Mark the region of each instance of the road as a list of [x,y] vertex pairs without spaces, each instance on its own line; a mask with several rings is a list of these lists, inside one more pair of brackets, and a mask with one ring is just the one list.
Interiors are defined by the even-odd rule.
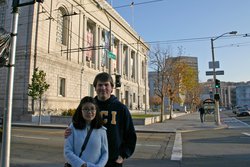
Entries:
[[59,164],[63,164],[64,160],[63,155],[63,130],[59,129],[49,129],[33,128],[23,127],[19,128],[16,127],[12,128],[11,157],[10,156],[11,167],[20,166],[27,167],[31,166],[35,167],[42,166],[55,166]]
[[[132,157],[125,161],[124,167],[133,167],[137,166],[148,167],[201,167],[215,167],[223,165],[227,167],[240,166],[242,167],[249,166],[250,162],[250,132],[249,123],[250,117],[240,117],[236,119],[234,114],[228,112],[222,113],[222,121],[228,124],[229,128],[223,129],[207,129],[191,131],[183,131],[175,133],[156,133],[151,132],[145,133],[137,133],[138,137],[138,140],[135,152]],[[63,153],[63,135],[64,129],[54,129],[23,127],[13,127],[12,130],[11,155],[10,159],[11,163],[11,167],[56,167],[62,166],[64,162]],[[181,150],[179,150],[182,156],[180,160],[171,160],[173,150],[176,143],[176,136],[178,133],[181,137]],[[175,122],[178,129],[183,129],[180,124],[184,121],[184,118],[177,119],[177,118],[169,123],[172,127]],[[185,120],[187,125],[193,126],[195,119],[188,119],[190,120]],[[167,127],[168,123],[163,126]]]
[[[13,127],[12,130],[11,153],[10,159],[11,167],[32,167],[52,167],[60,166],[64,163],[63,150],[63,136],[64,130],[60,129],[47,129],[41,128],[19,127]],[[138,137],[138,140],[135,152],[132,158],[139,158],[150,159],[169,158],[171,154],[165,154],[165,150],[169,149],[168,152],[171,153],[171,149],[172,148],[167,148],[169,141],[174,141],[174,133],[137,133]]]
[[217,167],[223,166],[230,167],[234,167],[238,166],[243,167],[250,167],[250,161],[250,130],[248,129],[223,129],[219,130],[200,131],[189,133],[182,133],[183,141],[183,159],[181,163],[183,167],[212,167],[210,166]]

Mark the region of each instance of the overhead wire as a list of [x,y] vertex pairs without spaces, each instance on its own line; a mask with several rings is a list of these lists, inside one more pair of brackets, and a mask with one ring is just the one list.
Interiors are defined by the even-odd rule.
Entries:
[[[194,38],[178,39],[168,40],[150,41],[145,41],[143,42],[151,45],[156,44],[170,44],[181,43],[192,42],[205,41],[215,37],[200,37],[198,38]],[[58,23],[60,22],[56,19],[52,17],[51,12],[48,11],[43,4],[38,4],[42,6],[42,12],[41,12],[38,14],[44,13],[46,14],[48,18],[44,20],[38,20],[41,21],[45,21],[51,19],[56,22]],[[139,5],[163,1],[165,0],[155,0],[151,1],[147,1],[139,3],[133,3],[133,5]],[[69,30],[70,32],[71,33],[85,42],[87,42],[86,39],[85,39],[81,37],[76,33],[71,30],[67,27],[63,27]],[[130,3],[129,5],[125,5],[114,7],[115,8],[130,7],[131,5]],[[241,34],[237,35],[233,35],[234,37],[241,36],[241,37],[246,34]],[[92,49],[96,50],[96,48],[102,48],[102,46],[94,46],[92,47],[97,47]],[[135,43],[126,43],[129,45],[139,44],[137,42]],[[226,37],[221,37],[224,38],[230,38],[233,36],[224,36]],[[25,23],[19,25],[23,25],[28,24],[33,22],[28,22],[30,23]],[[25,17],[29,17],[29,15],[25,15],[27,16],[23,16],[20,18]],[[78,44],[78,42],[76,41],[72,41],[76,44]],[[78,50],[81,50],[86,48],[78,48]],[[92,3],[86,3],[88,4],[82,4],[84,5],[88,5]],[[72,3],[67,0],[68,2],[68,3],[72,4]],[[96,12],[94,11],[87,11],[90,12]],[[77,6],[81,6],[79,5],[74,5]],[[81,15],[79,14],[74,14],[77,15]],[[95,11],[99,11],[101,10],[97,10]],[[72,38],[73,40],[75,39],[73,38]],[[100,0],[99,2],[101,2]],[[108,10],[107,8],[106,10]]]

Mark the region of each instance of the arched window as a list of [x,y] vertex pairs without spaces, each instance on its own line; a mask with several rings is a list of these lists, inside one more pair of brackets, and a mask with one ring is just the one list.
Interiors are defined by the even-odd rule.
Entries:
[[57,28],[56,41],[61,44],[66,45],[67,45],[69,26],[68,21],[68,17],[65,15],[67,14],[66,10],[62,7],[61,6],[58,10],[57,19]]

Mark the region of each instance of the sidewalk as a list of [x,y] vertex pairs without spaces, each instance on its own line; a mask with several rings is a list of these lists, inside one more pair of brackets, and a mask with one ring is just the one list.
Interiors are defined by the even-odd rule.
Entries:
[[157,132],[161,133],[168,132],[186,132],[199,130],[210,129],[216,129],[227,128],[227,125],[223,123],[223,121],[222,120],[221,125],[218,126],[214,121],[215,120],[210,119],[207,121],[206,121],[203,123],[200,122],[200,117],[199,112],[193,112],[188,114],[187,114],[176,117],[171,120],[165,120],[164,122],[160,123],[156,123],[144,126],[142,125],[135,126],[137,132]]
[[[150,132],[167,133],[172,132],[170,133],[180,132],[184,132],[200,130],[209,129],[214,129],[227,128],[227,125],[222,122],[221,126],[216,125],[214,121],[210,119],[210,120],[206,121],[203,123],[200,122],[200,119],[199,112],[194,112],[190,113],[174,113],[176,117],[171,120],[168,119],[161,123],[155,123],[148,125],[136,125],[134,129],[138,132]],[[69,125],[63,124],[41,124],[40,126],[36,123],[19,122],[16,122],[12,123],[12,126],[25,126],[36,127],[53,128],[57,128],[64,129]]]

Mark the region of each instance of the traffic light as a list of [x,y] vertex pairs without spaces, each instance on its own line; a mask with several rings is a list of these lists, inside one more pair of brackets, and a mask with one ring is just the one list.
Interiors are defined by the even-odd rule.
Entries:
[[220,88],[220,80],[216,79],[215,82],[215,88]]
[[215,100],[219,101],[220,99],[220,95],[218,94],[214,94],[214,100]]
[[121,75],[115,75],[115,87],[121,87]]

